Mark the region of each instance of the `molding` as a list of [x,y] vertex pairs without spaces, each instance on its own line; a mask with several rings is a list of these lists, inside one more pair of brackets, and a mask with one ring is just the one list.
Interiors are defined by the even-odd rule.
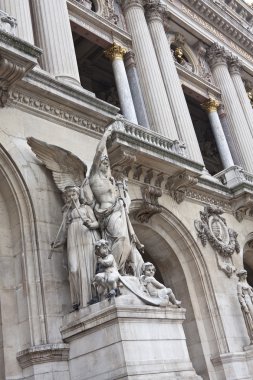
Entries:
[[69,345],[62,343],[57,343],[53,344],[47,344],[43,345],[33,346],[27,349],[21,351],[17,353],[17,359],[20,365],[23,369],[34,365],[51,362],[68,361],[69,357]]
[[169,191],[170,196],[179,204],[185,199],[187,189],[197,184],[198,183],[198,179],[190,175],[185,171],[182,172],[168,178],[166,183],[165,185],[165,189]]
[[23,78],[27,72],[31,70],[37,63],[37,58],[41,55],[42,51],[32,45],[27,43],[11,34],[4,31],[0,29],[0,106],[4,107],[7,102],[8,96],[10,89],[15,83]]
[[75,25],[78,29],[79,32],[82,36],[82,30],[84,35],[90,32],[93,36],[93,39],[96,35],[96,43],[105,49],[110,44],[116,42],[125,47],[131,47],[131,37],[129,33],[96,13],[86,8],[81,4],[74,0],[67,0],[67,4],[69,12],[69,16],[71,23]]
[[[252,33],[244,27],[234,18],[230,15],[226,13],[224,9],[217,5],[218,2],[215,3],[208,0],[203,0],[200,2],[197,0],[182,0],[182,2],[192,9],[198,14],[206,20],[210,22],[210,24],[215,26],[219,31],[237,43],[239,47],[243,47],[245,50],[251,54],[253,53],[253,48]],[[228,7],[228,5],[224,3],[224,7]],[[236,26],[234,25],[236,22]]]

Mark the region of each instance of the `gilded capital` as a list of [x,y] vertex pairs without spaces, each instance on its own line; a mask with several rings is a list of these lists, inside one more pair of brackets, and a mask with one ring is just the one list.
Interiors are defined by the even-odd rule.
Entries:
[[123,60],[123,58],[127,51],[127,49],[122,47],[123,46],[118,45],[115,43],[113,43],[113,45],[105,51],[104,50],[105,57],[112,61],[113,61],[117,59],[119,60]]
[[220,103],[217,99],[211,98],[209,99],[203,103],[201,105],[202,108],[209,113],[213,112],[217,112],[218,106],[219,108]]
[[217,65],[227,65],[228,53],[223,46],[221,46],[216,43],[214,43],[208,48],[206,52],[206,56],[207,62],[208,62],[210,67],[213,68]]

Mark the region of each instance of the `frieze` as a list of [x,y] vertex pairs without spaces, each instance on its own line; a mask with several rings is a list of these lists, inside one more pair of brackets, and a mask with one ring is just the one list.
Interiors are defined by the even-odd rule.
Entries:
[[55,119],[59,122],[64,122],[64,126],[67,123],[76,129],[81,130],[85,129],[99,134],[104,132],[104,127],[100,126],[95,123],[84,118],[79,114],[75,112],[72,112],[66,108],[60,106],[53,103],[46,102],[37,97],[28,94],[24,92],[14,90],[9,92],[9,97],[8,102],[16,105],[22,108],[27,108],[31,110],[37,114],[39,113],[42,115]]
[[[224,18],[222,18],[221,13],[216,12],[210,7],[204,3],[200,5],[206,5],[201,9],[205,10],[206,14],[202,13],[199,8],[196,8],[197,14],[191,9],[177,0],[173,0],[169,3],[171,3],[178,8],[185,14],[194,21],[206,30],[233,49],[237,53],[239,54],[247,60],[253,63],[253,56],[249,53],[253,53],[253,43],[250,37],[243,33]],[[198,13],[201,13],[201,15],[209,20],[209,22],[202,18]],[[222,33],[224,32],[231,37],[231,40],[227,38],[228,37]],[[198,5],[196,3],[192,5],[193,8]],[[189,2],[190,1],[184,0],[188,5]],[[248,33],[245,29],[245,33],[249,34]],[[169,10],[172,10],[171,6]],[[218,30],[221,29],[222,31]]]

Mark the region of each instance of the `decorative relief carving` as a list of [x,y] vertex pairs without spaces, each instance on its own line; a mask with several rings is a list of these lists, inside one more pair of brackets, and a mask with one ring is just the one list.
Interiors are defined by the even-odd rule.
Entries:
[[253,196],[250,194],[245,194],[244,196],[237,199],[235,199],[232,201],[233,213],[236,218],[241,223],[245,216],[247,216],[253,217]]
[[206,49],[203,44],[203,43],[199,41],[195,46],[195,51],[198,58],[198,64],[197,69],[199,76],[210,83],[214,83],[211,71],[206,61]]
[[103,4],[102,17],[103,17],[109,21],[110,21],[116,25],[117,25],[119,21],[119,17],[116,13],[115,15],[114,0],[103,0],[102,3]]
[[22,107],[33,109],[34,111],[39,112],[45,115],[49,115],[54,118],[63,122],[78,126],[81,128],[99,133],[104,133],[104,127],[98,125],[93,122],[83,118],[82,116],[72,112],[68,109],[49,102],[46,103],[45,101],[25,93],[18,91],[14,91],[10,90],[9,99],[12,103],[18,104]]
[[196,229],[199,237],[203,246],[206,246],[208,240],[211,245],[215,251],[218,265],[219,269],[225,272],[229,278],[235,270],[232,259],[232,255],[235,250],[238,254],[240,251],[240,247],[237,238],[238,234],[234,230],[227,227],[226,220],[221,215],[225,212],[220,207],[216,207],[211,205],[206,205],[203,212],[200,210],[200,216],[201,220],[195,220],[194,223]]
[[158,202],[158,198],[162,196],[162,191],[161,189],[154,186],[146,185],[141,188],[142,195],[143,199],[143,203],[141,205],[139,209],[135,214],[135,219],[142,223],[147,223],[151,217],[155,214],[163,212],[162,211],[162,209]]
[[8,92],[10,88],[13,84],[24,76],[26,69],[25,67],[15,62],[13,62],[4,57],[0,56],[0,105],[2,108],[6,104],[8,97]]
[[169,191],[170,196],[179,204],[184,200],[186,196],[186,189],[197,184],[198,180],[198,179],[191,176],[185,171],[183,172],[175,175],[168,178],[166,183],[165,185],[165,189]]

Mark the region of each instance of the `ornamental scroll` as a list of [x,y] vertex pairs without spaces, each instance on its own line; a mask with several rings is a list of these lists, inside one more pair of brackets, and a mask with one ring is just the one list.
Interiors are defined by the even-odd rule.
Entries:
[[229,278],[236,269],[233,264],[232,256],[235,250],[238,254],[240,251],[240,247],[237,238],[238,234],[232,229],[227,227],[225,218],[221,216],[224,212],[220,207],[209,205],[204,206],[204,211],[200,211],[200,220],[195,220],[194,223],[196,229],[199,237],[203,246],[206,246],[208,240],[211,245],[215,251],[217,262],[218,268],[225,272]]

